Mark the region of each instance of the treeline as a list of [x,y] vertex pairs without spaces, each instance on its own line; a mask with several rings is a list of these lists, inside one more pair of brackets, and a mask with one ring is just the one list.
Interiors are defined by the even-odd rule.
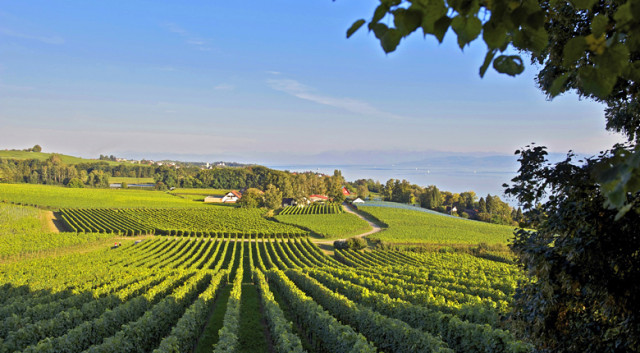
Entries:
[[460,193],[455,193],[440,190],[434,185],[423,187],[411,183],[406,180],[389,179],[385,184],[369,179],[360,179],[349,184],[349,189],[354,190],[359,197],[364,198],[368,197],[370,192],[378,194],[386,201],[420,205],[421,207],[453,215],[492,223],[508,225],[519,225],[525,221],[521,208],[516,209],[501,200],[499,196],[489,194],[485,197],[478,197],[474,191],[467,191]]
[[90,186],[95,187],[109,187],[109,177],[153,177],[155,173],[155,168],[142,165],[110,165],[106,162],[67,164],[63,162],[59,155],[53,154],[46,160],[31,159],[27,160],[11,159],[0,159],[0,182],[9,183],[24,183],[58,185],[63,185],[74,187]]
[[298,173],[275,170],[262,166],[234,167],[215,167],[211,169],[200,169],[196,167],[182,168],[174,168],[167,166],[161,166],[156,169],[154,179],[156,184],[165,187],[232,189],[255,189],[263,191],[271,191],[277,194],[281,194],[283,198],[292,198],[298,202],[302,202],[305,197],[314,194],[325,195],[337,202],[342,202],[346,198],[341,191],[345,181],[339,170],[335,170],[333,175],[329,176],[312,172]]

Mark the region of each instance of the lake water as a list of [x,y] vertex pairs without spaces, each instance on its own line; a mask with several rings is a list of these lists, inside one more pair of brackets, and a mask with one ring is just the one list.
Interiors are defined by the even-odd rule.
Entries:
[[516,175],[517,165],[511,168],[503,166],[497,167],[476,165],[467,167],[463,166],[436,167],[412,166],[405,165],[399,166],[332,165],[314,166],[304,165],[283,165],[269,167],[280,170],[286,170],[299,172],[308,171],[320,172],[331,175],[335,169],[339,169],[346,180],[351,181],[359,179],[369,179],[378,180],[383,184],[389,179],[407,180],[411,183],[422,186],[435,185],[440,189],[457,193],[472,190],[480,197],[488,194],[499,195],[505,202],[503,183],[508,183]]

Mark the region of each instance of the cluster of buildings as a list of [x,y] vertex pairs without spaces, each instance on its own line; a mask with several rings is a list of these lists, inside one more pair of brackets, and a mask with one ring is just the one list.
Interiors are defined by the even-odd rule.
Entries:
[[[223,195],[211,195],[204,198],[204,203],[235,203],[239,201],[242,197],[242,192],[236,190],[232,190],[227,193]],[[304,204],[308,205],[308,204],[316,202],[325,202],[330,201],[329,197],[325,195],[313,194],[306,198]],[[283,207],[290,206],[299,205],[293,198],[283,198],[282,203]],[[343,195],[350,196],[351,194],[346,187],[343,187],[342,190]],[[353,202],[356,203],[359,199],[359,202],[364,202],[358,198]]]

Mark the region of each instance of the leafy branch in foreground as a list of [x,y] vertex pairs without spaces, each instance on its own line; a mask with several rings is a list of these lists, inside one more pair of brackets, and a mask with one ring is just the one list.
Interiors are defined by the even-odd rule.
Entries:
[[506,193],[514,197],[523,205],[528,217],[536,227],[536,231],[518,230],[512,247],[519,259],[519,263],[533,280],[523,285],[516,294],[513,321],[523,335],[529,338],[541,352],[615,352],[638,351],[640,339],[640,280],[640,237],[638,232],[640,222],[640,197],[638,193],[623,192],[618,202],[628,204],[631,211],[623,215],[605,205],[607,186],[599,183],[595,178],[603,169],[610,161],[627,150],[618,144],[609,152],[575,163],[575,156],[570,152],[565,160],[554,165],[547,162],[545,147],[535,146],[519,151],[521,167],[518,176],[512,180],[513,184],[506,189]]

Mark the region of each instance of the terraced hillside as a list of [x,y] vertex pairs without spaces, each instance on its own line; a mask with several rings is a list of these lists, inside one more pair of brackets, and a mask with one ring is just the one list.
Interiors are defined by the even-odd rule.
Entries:
[[128,239],[120,248],[17,262],[0,265],[0,352],[401,352],[526,352],[530,349],[503,329],[500,317],[505,311],[520,275],[515,267],[462,254],[417,254],[394,251],[338,251],[336,258],[326,256],[306,238],[282,240],[231,240],[168,236],[149,238],[137,244]]

